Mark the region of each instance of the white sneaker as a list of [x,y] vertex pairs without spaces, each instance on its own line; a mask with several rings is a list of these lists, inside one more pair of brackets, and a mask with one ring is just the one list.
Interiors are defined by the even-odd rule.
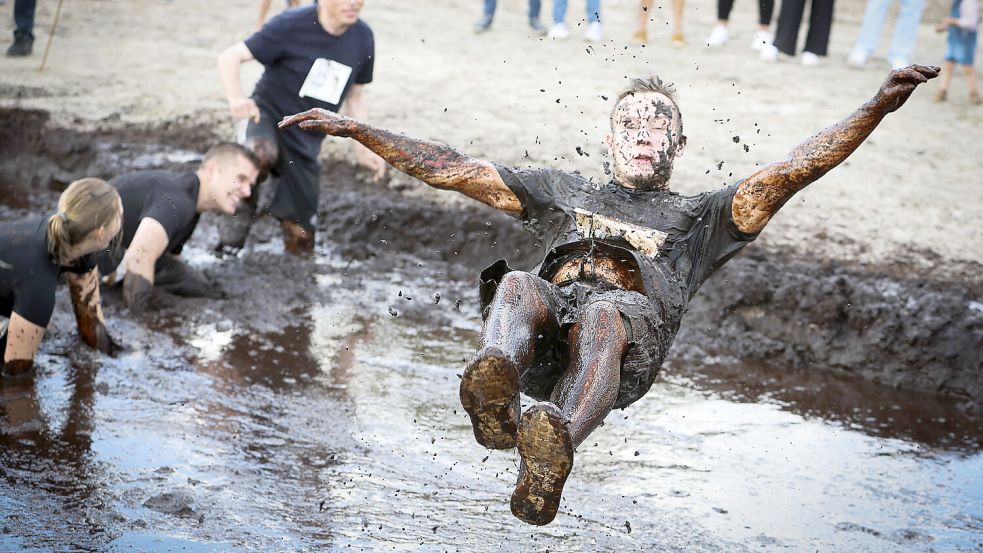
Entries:
[[564,23],[554,23],[550,29],[548,35],[549,38],[554,39],[565,39],[569,37],[569,31]]
[[774,39],[773,35],[770,32],[758,30],[755,34],[752,40],[751,47],[753,50],[760,51],[767,45],[772,44]]
[[765,61],[773,62],[777,60],[779,55],[779,50],[774,45],[769,43],[761,47],[760,54],[760,58]]
[[863,68],[867,62],[868,56],[866,52],[858,45],[853,48],[848,56],[847,60],[847,64],[855,68]]
[[719,47],[724,45],[728,41],[729,37],[728,29],[725,25],[717,24],[712,30],[706,41],[707,47]]
[[908,60],[904,58],[900,57],[895,57],[893,58],[888,58],[888,63],[891,65],[892,69],[896,70],[904,68],[910,65]]
[[803,51],[801,55],[800,61],[801,65],[806,66],[815,66],[819,65],[820,61],[820,57],[811,52],[807,51]]
[[585,36],[585,39],[591,42],[600,42],[603,38],[603,31],[602,26],[600,22],[593,22],[589,24],[584,36]]

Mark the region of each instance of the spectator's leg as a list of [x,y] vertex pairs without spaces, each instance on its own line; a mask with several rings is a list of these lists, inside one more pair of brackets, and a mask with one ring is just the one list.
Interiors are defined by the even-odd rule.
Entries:
[[783,0],[781,3],[774,43],[778,50],[788,55],[792,56],[796,55],[798,35],[806,0]]
[[586,19],[588,23],[595,23],[600,21],[600,16],[601,4],[600,0],[587,0],[586,5]]
[[911,59],[911,56],[916,44],[918,30],[925,4],[925,0],[901,0],[899,13],[895,25],[890,46],[888,52],[888,61],[906,66]]
[[729,20],[730,15],[733,5],[734,0],[718,0],[717,5],[717,11],[718,21],[722,24],[726,24]]
[[14,16],[16,28],[15,35],[25,35],[34,38],[33,32],[36,6],[37,0],[15,0],[14,7]]
[[497,0],[484,0],[483,9],[483,18],[491,21],[494,17],[497,5]]
[[884,22],[890,6],[894,0],[868,0],[865,10],[860,30],[855,47],[858,52],[862,52],[865,58],[869,58],[876,50],[881,35]]
[[554,24],[561,24],[565,22],[565,20],[567,9],[567,0],[554,0],[553,5],[553,20]]
[[759,26],[762,31],[768,31],[770,27],[774,10],[774,0],[759,0]]
[[828,46],[833,17],[834,4],[834,0],[812,0],[810,15],[809,28],[806,40],[805,50],[813,53],[819,56],[826,56],[828,51]]

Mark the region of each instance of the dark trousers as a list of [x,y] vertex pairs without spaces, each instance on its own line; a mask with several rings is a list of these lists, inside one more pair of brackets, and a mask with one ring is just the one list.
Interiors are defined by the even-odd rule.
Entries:
[[[773,16],[774,6],[774,0],[758,0],[759,14],[759,24],[763,26],[769,25]],[[734,0],[718,0],[718,20],[728,21],[733,6]]]
[[15,0],[14,7],[15,32],[15,36],[27,35],[33,38],[34,19],[37,0]]
[[[833,16],[834,0],[811,0],[809,27],[804,50],[820,56],[826,56],[827,52]],[[783,0],[780,8],[774,45],[782,52],[793,57],[796,53],[796,45],[800,26],[805,7],[806,0]]]

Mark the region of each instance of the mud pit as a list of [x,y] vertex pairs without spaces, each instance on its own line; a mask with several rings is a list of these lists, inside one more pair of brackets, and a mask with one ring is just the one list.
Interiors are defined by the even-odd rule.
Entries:
[[[185,252],[193,266],[222,276],[230,301],[165,299],[163,311],[145,322],[124,315],[117,293],[105,291],[109,330],[129,348],[116,360],[79,347],[64,288],[34,378],[0,381],[0,549],[157,550],[394,550],[398,551],[767,550],[977,550],[983,542],[980,369],[982,313],[978,283],[937,281],[885,267],[836,266],[752,247],[705,286],[691,310],[662,377],[645,399],[613,417],[580,451],[556,523],[538,530],[512,519],[507,505],[517,468],[514,453],[485,451],[475,444],[456,396],[458,377],[480,329],[474,280],[482,265],[504,255],[522,267],[536,258],[518,224],[489,210],[437,205],[409,191],[364,183],[348,164],[333,164],[325,174],[317,258],[308,263],[281,254],[278,228],[264,218],[240,257],[218,261],[209,253],[216,237],[216,220],[206,216]],[[44,129],[12,142],[3,134],[3,165],[0,169],[0,221],[51,208],[63,183],[90,173],[107,177],[130,168],[181,167],[214,138],[205,129],[178,128],[82,134]],[[7,112],[0,128],[36,128],[10,121],[42,121],[44,113]]]

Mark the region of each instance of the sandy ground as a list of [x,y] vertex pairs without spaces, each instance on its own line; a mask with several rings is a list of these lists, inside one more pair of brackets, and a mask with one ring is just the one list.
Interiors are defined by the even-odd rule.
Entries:
[[[667,8],[659,7],[652,16],[654,37],[646,47],[627,45],[636,17],[634,0],[607,0],[604,4],[605,42],[591,45],[582,40],[582,2],[571,2],[568,21],[576,25],[571,39],[560,42],[528,35],[522,0],[501,0],[493,32],[475,36],[470,28],[479,11],[478,0],[367,0],[363,14],[376,33],[378,59],[370,92],[371,120],[380,125],[454,145],[470,154],[509,164],[549,165],[601,178],[609,99],[633,76],[655,73],[677,84],[690,144],[675,168],[674,187],[685,194],[714,188],[752,173],[758,166],[780,158],[800,140],[847,115],[875,92],[889,67],[877,58],[864,70],[849,69],[843,61],[859,29],[862,1],[839,2],[828,59],[818,68],[803,68],[790,58],[771,64],[760,62],[748,46],[757,16],[752,2],[738,2],[731,19],[734,39],[725,49],[709,50],[702,42],[715,20],[714,0],[689,0],[684,25],[689,44],[681,49],[668,46]],[[966,104],[964,79],[956,79],[947,104],[932,103],[935,82],[920,88],[901,111],[889,117],[850,160],[795,198],[770,225],[760,242],[814,256],[851,259],[876,265],[900,260],[943,272],[983,257],[983,191],[977,171],[981,166],[983,109]],[[45,72],[37,72],[57,2],[38,3],[36,55],[26,59],[0,58],[0,105],[51,110],[54,125],[82,128],[194,120],[213,125],[217,136],[229,136],[231,125],[215,69],[215,56],[222,48],[248,36],[256,12],[254,0],[207,2],[184,0],[104,1],[66,2]],[[935,34],[928,22],[944,9],[941,1],[930,2],[920,32],[915,62],[938,64],[944,51],[944,35]],[[347,155],[349,146],[341,141],[327,141],[323,154],[328,158]],[[246,87],[258,77],[262,67],[253,63],[242,72]],[[9,1],[0,33],[10,37]],[[879,55],[883,56],[890,30],[888,25]],[[391,171],[393,183],[409,180]],[[426,189],[442,202],[451,198]]]

